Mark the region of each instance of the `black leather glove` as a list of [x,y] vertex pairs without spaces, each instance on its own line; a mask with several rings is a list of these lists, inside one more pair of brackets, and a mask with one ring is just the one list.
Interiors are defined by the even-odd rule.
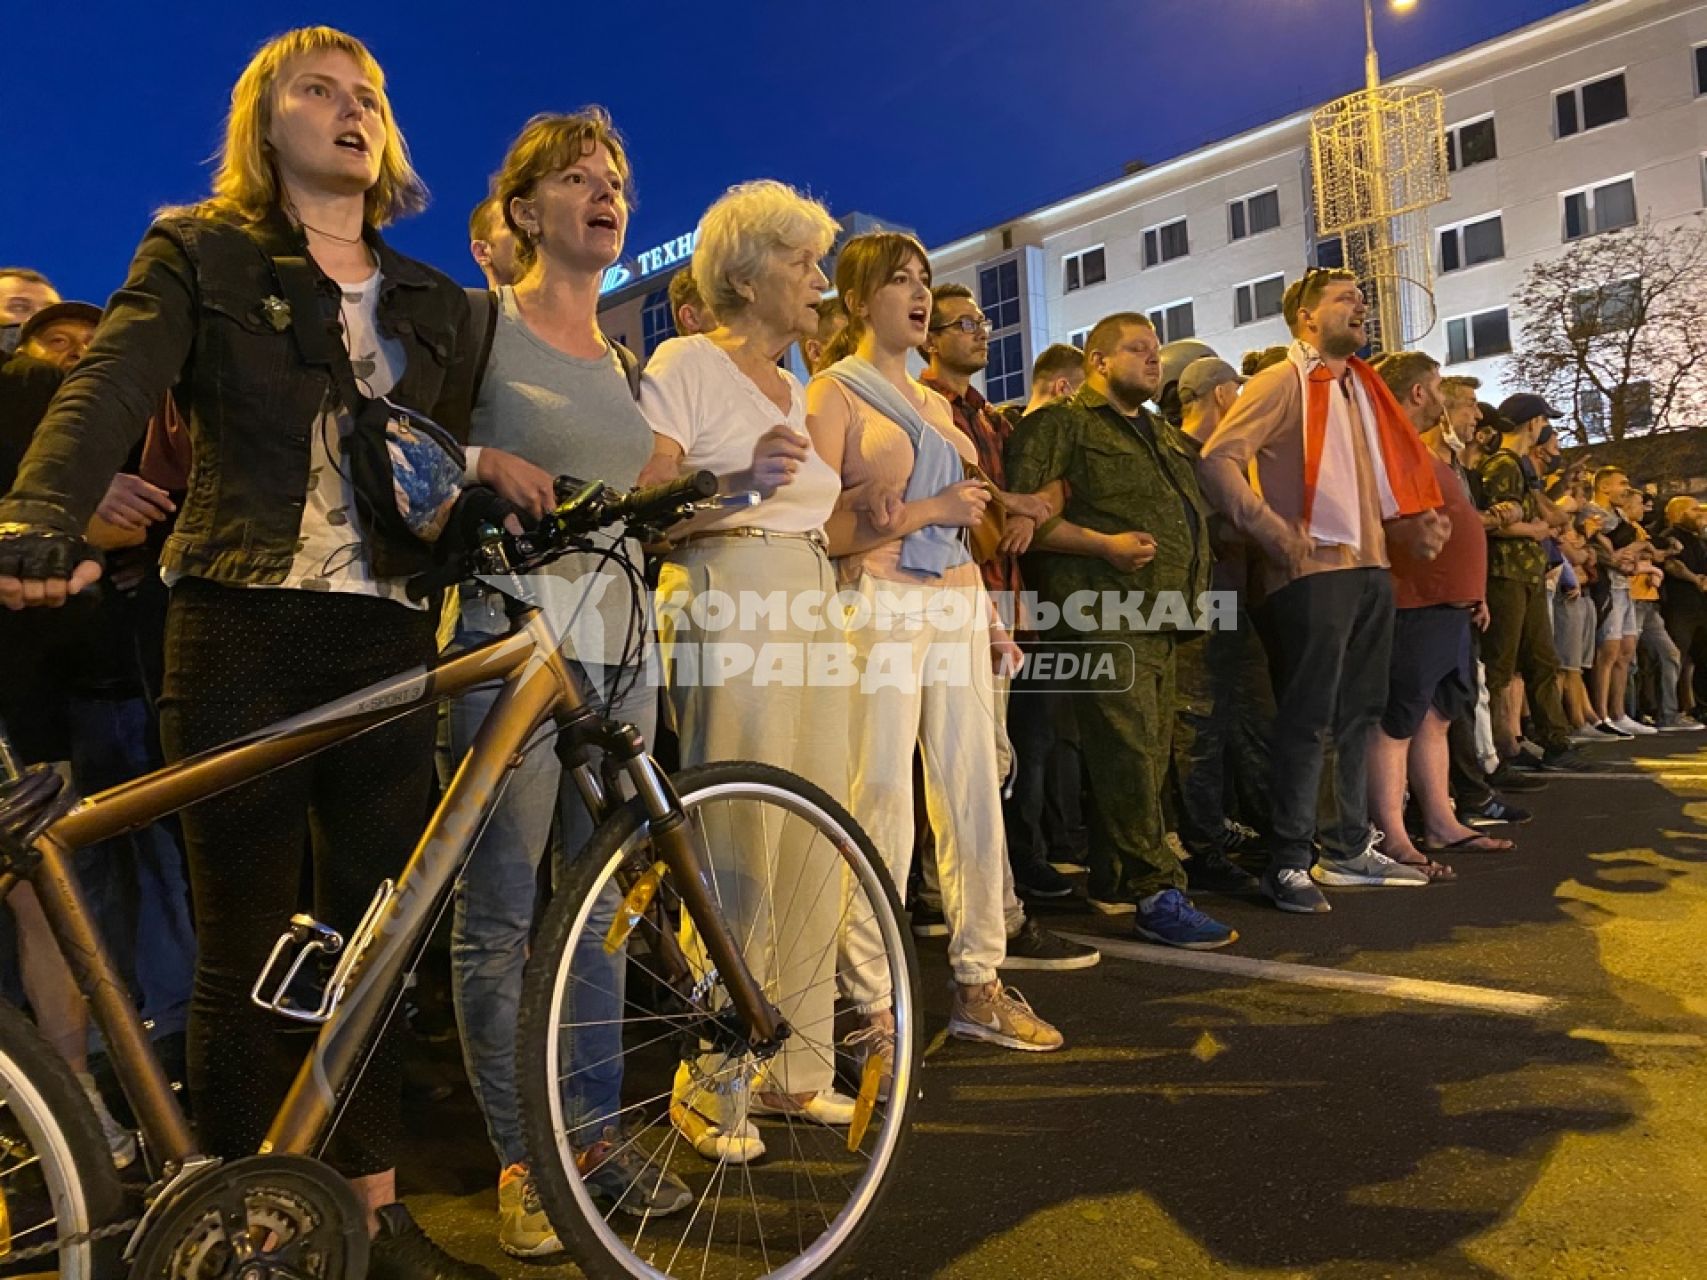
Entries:
[[80,536],[31,525],[15,524],[0,524],[0,577],[45,581],[69,579],[78,565],[91,560],[102,563],[100,555]]

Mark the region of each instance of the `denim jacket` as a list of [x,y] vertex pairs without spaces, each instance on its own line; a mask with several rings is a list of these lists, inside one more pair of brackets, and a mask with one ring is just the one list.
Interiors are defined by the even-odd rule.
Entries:
[[[320,272],[321,317],[290,315],[273,271],[271,256],[309,256],[303,234],[277,209],[254,226],[193,214],[159,218],[144,237],[123,287],[113,296],[86,356],[70,374],[35,434],[10,493],[0,500],[0,520],[81,532],[165,393],[172,391],[190,424],[192,462],[187,494],[161,560],[164,570],[234,584],[282,582],[293,560],[308,487],[311,431],[334,389],[330,371],[303,363],[289,327],[307,322],[338,326],[340,290]],[[380,332],[403,343],[406,368],[390,399],[426,414],[460,440],[467,440],[472,354],[468,350],[469,309],[463,289],[440,272],[393,252],[371,228],[365,233],[383,278],[377,310]],[[388,549],[375,545],[376,563]]]

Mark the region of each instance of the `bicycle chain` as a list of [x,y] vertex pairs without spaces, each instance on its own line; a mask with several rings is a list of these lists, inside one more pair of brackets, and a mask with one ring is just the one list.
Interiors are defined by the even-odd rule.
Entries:
[[1,1255],[8,1265],[59,1252],[134,1231],[143,1219],[136,1217],[89,1231],[78,1233],[63,1239],[24,1249],[11,1251]]

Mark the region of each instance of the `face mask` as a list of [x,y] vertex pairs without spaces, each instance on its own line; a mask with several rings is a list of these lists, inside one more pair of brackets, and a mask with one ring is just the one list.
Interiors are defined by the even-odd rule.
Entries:
[[1442,428],[1442,437],[1454,454],[1461,452],[1464,448],[1464,444],[1448,421]]
[[22,324],[13,324],[0,327],[0,353],[9,354],[14,352],[18,347]]

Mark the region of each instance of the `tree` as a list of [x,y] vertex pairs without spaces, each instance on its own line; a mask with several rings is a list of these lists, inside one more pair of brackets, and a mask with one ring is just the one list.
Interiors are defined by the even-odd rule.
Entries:
[[1662,230],[1648,222],[1583,238],[1557,257],[1531,266],[1511,302],[1522,323],[1516,352],[1509,360],[1507,383],[1542,394],[1569,414],[1575,425],[1563,429],[1579,443],[1707,422],[1707,224],[1695,218]]

